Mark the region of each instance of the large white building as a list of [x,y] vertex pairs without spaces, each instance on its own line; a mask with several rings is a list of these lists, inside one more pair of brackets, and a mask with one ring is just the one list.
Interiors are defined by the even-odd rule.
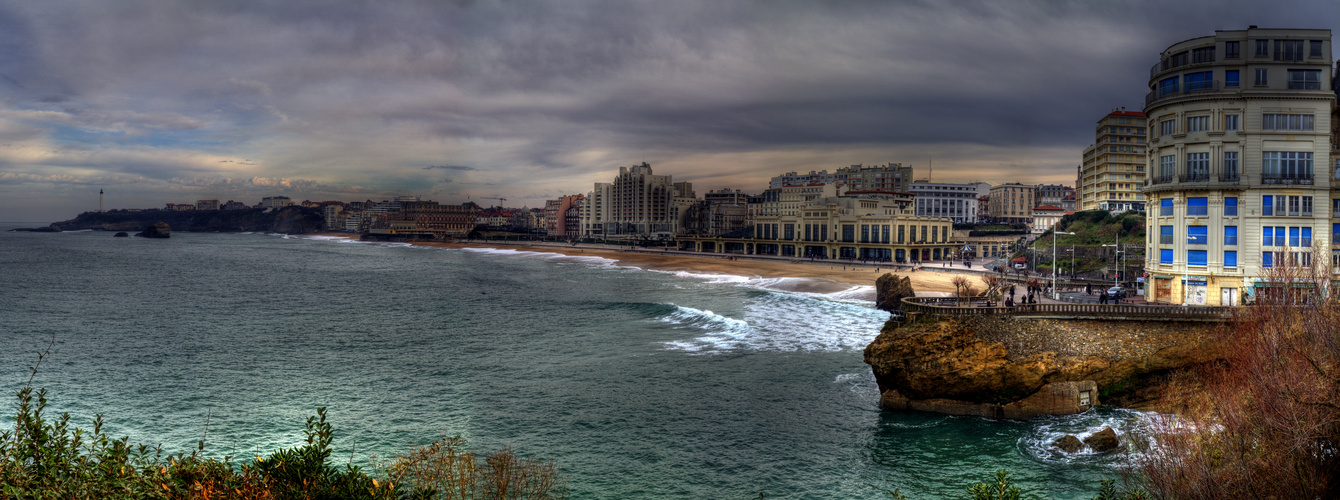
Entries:
[[[1340,248],[1333,245],[1338,220],[1329,199],[1340,199],[1331,189],[1336,177],[1328,167],[1333,160],[1332,114],[1337,102],[1332,83],[1331,31],[1304,29],[1258,29],[1254,26],[1246,30],[1216,31],[1214,35],[1179,42],[1167,48],[1151,69],[1144,113],[1149,120],[1148,177],[1143,193],[1148,209],[1145,271],[1150,275],[1149,298],[1161,302],[1215,305],[1239,304],[1243,298],[1284,291],[1270,287],[1270,273],[1283,266],[1305,266]],[[1289,293],[1330,285],[1326,283],[1293,283]]]
[[654,175],[650,164],[644,163],[630,167],[620,167],[619,173],[612,183],[596,183],[581,208],[581,224],[584,236],[626,239],[650,238],[657,239],[668,239],[673,237],[677,226],[676,215],[671,207],[675,194],[672,177],[667,175]]
[[923,180],[918,180],[910,184],[910,192],[915,195],[915,215],[923,217],[947,217],[960,224],[978,222],[978,197],[990,195],[991,185],[983,182],[969,183],[934,183]]

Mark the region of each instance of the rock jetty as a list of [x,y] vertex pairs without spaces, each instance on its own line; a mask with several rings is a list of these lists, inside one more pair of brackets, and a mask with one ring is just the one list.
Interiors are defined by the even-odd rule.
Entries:
[[135,236],[150,238],[170,238],[171,230],[168,224],[164,222],[157,222],[140,232]]

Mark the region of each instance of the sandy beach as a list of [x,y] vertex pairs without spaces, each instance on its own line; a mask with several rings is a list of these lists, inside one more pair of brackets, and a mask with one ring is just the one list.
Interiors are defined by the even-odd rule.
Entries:
[[541,245],[486,243],[460,243],[418,242],[413,245],[447,248],[489,248],[521,251],[555,253],[574,256],[595,256],[617,261],[617,265],[661,271],[688,271],[697,273],[748,276],[763,278],[804,278],[790,287],[795,291],[818,293],[832,293],[858,286],[873,287],[878,277],[889,272],[910,277],[914,289],[920,292],[953,292],[952,278],[961,275],[968,277],[977,289],[985,288],[977,274],[966,273],[896,270],[887,266],[867,265],[853,265],[842,262],[815,262],[741,258],[733,260],[726,256],[699,255],[670,252],[665,253]]

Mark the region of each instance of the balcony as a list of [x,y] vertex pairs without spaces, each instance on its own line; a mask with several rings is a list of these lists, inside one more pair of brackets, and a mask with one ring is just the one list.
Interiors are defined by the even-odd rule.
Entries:
[[1261,174],[1261,183],[1269,185],[1313,185],[1313,176],[1310,174]]
[[1223,89],[1222,83],[1218,80],[1198,82],[1186,82],[1185,85],[1174,85],[1149,92],[1146,96],[1145,102],[1147,107],[1155,101],[1193,94],[1218,91]]
[[1240,182],[1240,175],[1236,172],[1229,172],[1225,173],[1219,173],[1218,178],[1219,182],[1226,183],[1233,183],[1235,184]]
[[1150,183],[1155,185],[1160,184],[1168,184],[1173,182],[1174,177],[1170,175],[1168,176],[1156,176],[1149,179]]
[[1179,182],[1185,183],[1188,182],[1208,182],[1210,178],[1207,172],[1197,172],[1195,173],[1185,174],[1179,176]]

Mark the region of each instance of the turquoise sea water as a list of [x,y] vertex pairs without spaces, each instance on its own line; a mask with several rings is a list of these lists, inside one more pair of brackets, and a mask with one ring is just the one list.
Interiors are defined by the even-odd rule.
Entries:
[[[825,295],[794,292],[796,281],[657,272],[620,267],[602,259],[490,250],[447,250],[258,234],[175,234],[168,240],[117,238],[106,232],[0,234],[0,388],[10,395],[28,379],[26,369],[54,335],[56,345],[33,384],[49,389],[52,406],[86,427],[96,412],[104,415],[111,434],[189,453],[208,428],[207,453],[248,457],[300,443],[303,420],[325,405],[336,432],[336,461],[366,464],[447,435],[462,434],[478,450],[511,447],[524,455],[554,460],[570,482],[575,498],[888,498],[880,490],[898,488],[913,498],[963,497],[964,488],[1005,467],[1027,488],[1061,499],[1091,497],[1101,477],[1119,477],[1126,458],[1115,456],[1062,457],[1044,446],[1062,432],[1086,433],[1111,424],[1123,432],[1143,426],[1144,415],[1127,411],[1103,411],[1072,417],[1010,422],[879,410],[877,388],[860,352],[877,333],[887,315],[872,308],[861,289]],[[11,408],[0,423],[12,423]]]

